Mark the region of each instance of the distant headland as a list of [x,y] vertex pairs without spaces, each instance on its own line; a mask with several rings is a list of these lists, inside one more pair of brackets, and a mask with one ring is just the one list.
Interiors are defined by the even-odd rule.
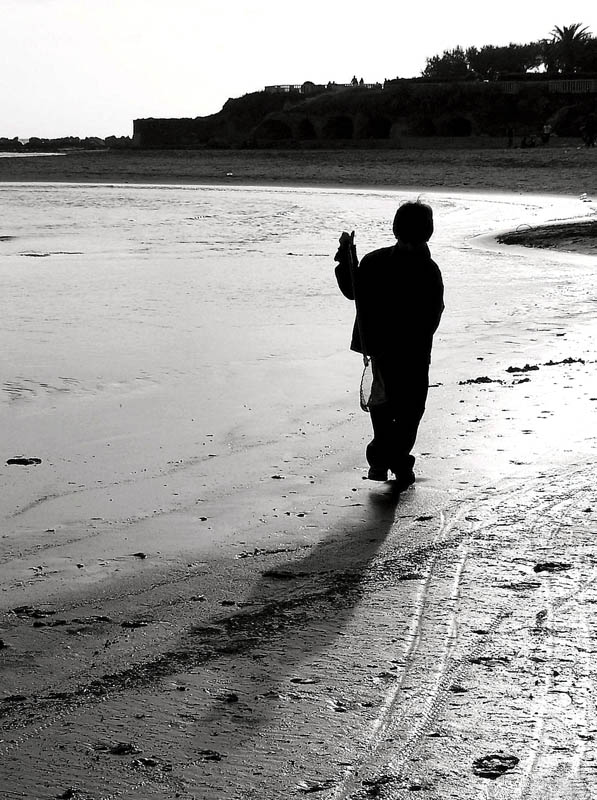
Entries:
[[355,80],[348,84],[283,84],[266,86],[263,90],[228,100],[219,112],[208,116],[191,118],[146,118],[133,120],[133,136],[32,138],[26,141],[15,138],[0,138],[0,152],[19,153],[113,150],[224,149],[296,148],[309,149],[354,147],[393,148],[407,146],[410,139],[428,139],[437,143],[456,139],[474,146],[484,139],[498,139],[509,146],[531,146],[545,142],[545,136],[580,137],[588,144],[594,143],[597,131],[597,77],[549,79],[545,76],[525,75],[502,80],[488,81],[419,79],[400,79],[373,84]]
[[372,84],[354,76],[349,84],[316,84],[310,81],[299,84],[265,86],[264,90],[229,100],[217,114],[191,119],[138,119],[134,121],[133,144],[140,149],[197,148],[236,148],[401,147],[414,137],[471,140],[486,137],[503,137],[509,147],[548,144],[551,135],[581,137],[587,146],[595,145],[597,126],[597,39],[579,22],[566,26],[554,26],[548,37],[522,44],[512,43],[504,46],[456,47],[428,58],[420,78],[400,78]]
[[220,112],[204,117],[173,119],[134,119],[133,146],[143,149],[226,148],[376,146],[400,147],[403,139],[410,137],[509,137],[532,144],[546,134],[571,137],[581,136],[585,127],[594,128],[597,93],[597,77],[583,77],[552,79],[544,75],[527,74],[495,81],[418,79],[398,79],[380,84],[365,84],[361,81],[341,85],[335,84],[319,85],[308,82],[298,85],[276,85],[226,102]]
[[318,84],[308,80],[300,84],[272,84],[260,91],[229,99],[218,113],[190,118],[146,118],[133,120],[133,136],[44,139],[0,139],[0,150],[11,152],[33,152],[115,149],[165,150],[169,149],[314,148],[378,147],[401,148],[411,138],[450,139],[473,142],[484,138],[505,139],[508,147],[526,147],[548,143],[551,136],[580,137],[586,146],[593,147],[597,139],[597,39],[580,21],[567,26],[554,26],[548,37],[521,44],[471,46],[465,49],[459,46],[428,58],[420,76],[369,83],[354,76],[350,82]]

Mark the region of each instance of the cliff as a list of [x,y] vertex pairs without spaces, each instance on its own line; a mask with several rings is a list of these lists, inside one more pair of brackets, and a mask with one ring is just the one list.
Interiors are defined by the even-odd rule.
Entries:
[[585,118],[594,113],[597,85],[590,91],[581,91],[570,82],[549,82],[545,81],[433,83],[417,80],[399,80],[380,87],[354,87],[321,91],[317,94],[306,96],[299,91],[264,91],[229,100],[218,114],[192,119],[139,119],[134,121],[134,144],[141,148],[166,148],[308,146],[384,143],[399,145],[401,137],[416,136],[466,137],[471,136],[504,136],[507,127],[513,127],[518,135],[538,134],[545,123],[550,122],[554,135],[577,136]]

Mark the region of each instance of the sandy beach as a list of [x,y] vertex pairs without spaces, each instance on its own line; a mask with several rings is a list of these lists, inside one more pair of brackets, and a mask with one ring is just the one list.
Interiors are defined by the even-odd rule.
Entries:
[[[593,741],[597,727],[595,701],[596,483],[595,151],[568,146],[547,151],[362,151],[309,153],[77,154],[48,158],[0,159],[2,322],[3,345],[0,574],[0,798],[267,800],[313,795],[326,800],[377,798],[584,800],[597,794]],[[332,258],[339,230],[355,227],[361,253],[387,240],[388,209],[422,193],[437,213],[432,250],[444,273],[447,309],[435,342],[428,407],[416,446],[418,482],[403,495],[364,478],[369,419],[358,407],[359,358],[347,350],[353,310],[335,289]]]
[[438,146],[436,139],[413,139],[401,149],[265,150],[100,151],[86,152],[71,151],[59,157],[0,158],[0,181],[77,181],[108,183],[155,183],[239,185],[359,186],[368,188],[457,189],[468,191],[502,191],[518,193],[560,193],[578,197],[585,192],[594,197],[597,193],[597,149],[581,147],[578,139],[553,139],[549,146],[526,149],[509,149],[489,139],[482,148],[467,145],[465,140],[451,140],[452,146]]

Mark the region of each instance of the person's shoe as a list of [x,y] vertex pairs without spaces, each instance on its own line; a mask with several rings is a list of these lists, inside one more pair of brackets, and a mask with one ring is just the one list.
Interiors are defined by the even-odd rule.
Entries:
[[415,475],[412,470],[408,470],[408,471],[396,474],[395,488],[399,492],[403,491],[413,484],[415,483]]
[[388,469],[374,466],[371,466],[368,471],[367,479],[378,481],[387,481],[388,477]]

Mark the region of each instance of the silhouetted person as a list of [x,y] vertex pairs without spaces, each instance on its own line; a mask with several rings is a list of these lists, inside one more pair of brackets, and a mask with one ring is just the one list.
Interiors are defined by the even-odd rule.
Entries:
[[586,147],[594,147],[595,145],[597,134],[597,125],[594,117],[589,116],[585,119],[584,124],[581,128],[581,134]]
[[[414,457],[411,453],[426,403],[433,336],[439,324],[444,307],[442,277],[438,265],[432,260],[427,243],[433,232],[433,212],[428,205],[418,202],[406,202],[397,209],[393,224],[393,232],[397,240],[394,245],[376,250],[364,256],[354,275],[362,341],[356,319],[350,348],[362,354],[364,342],[366,352],[371,358],[374,387],[373,393],[381,402],[370,406],[373,437],[366,450],[370,480],[387,481],[389,471],[394,473],[399,491],[414,483]],[[335,271],[340,291],[350,299],[355,299],[350,269],[350,236],[343,232],[335,259],[338,263]]]

